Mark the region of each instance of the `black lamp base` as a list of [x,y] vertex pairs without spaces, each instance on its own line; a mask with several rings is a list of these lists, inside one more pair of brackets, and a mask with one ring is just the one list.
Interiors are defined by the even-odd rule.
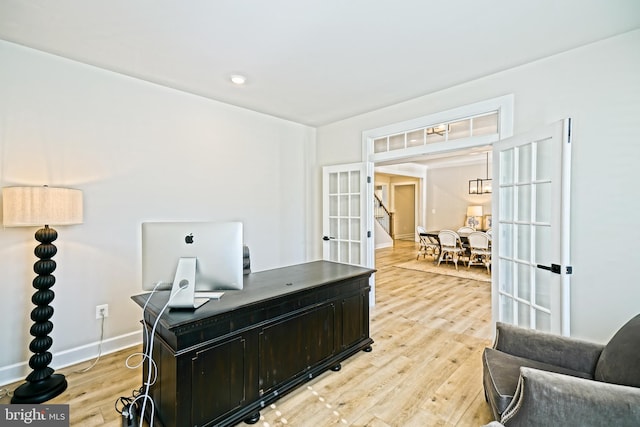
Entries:
[[49,400],[59,395],[66,390],[67,386],[66,378],[61,374],[54,374],[44,379],[38,381],[26,382],[15,389],[11,401],[12,404],[41,403]]
[[30,329],[30,334],[34,337],[29,346],[30,351],[34,354],[29,358],[29,367],[33,370],[26,378],[26,382],[16,389],[10,403],[41,403],[60,395],[67,387],[67,382],[63,374],[54,374],[54,370],[49,365],[52,359],[52,354],[48,351],[54,341],[49,335],[53,328],[53,324],[50,320],[53,314],[53,308],[50,304],[54,298],[54,293],[51,289],[55,282],[55,278],[52,274],[56,267],[56,263],[52,258],[56,253],[58,249],[51,243],[57,239],[57,232],[47,225],[35,233],[35,238],[40,244],[36,246],[34,253],[38,259],[34,265],[34,271],[37,275],[33,282],[33,286],[36,290],[32,297],[32,302],[35,306],[31,313],[31,318],[34,322]]

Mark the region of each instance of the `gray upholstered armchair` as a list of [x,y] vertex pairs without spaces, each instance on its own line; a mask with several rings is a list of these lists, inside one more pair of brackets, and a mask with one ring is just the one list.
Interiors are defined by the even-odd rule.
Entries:
[[506,426],[640,426],[640,314],[625,324],[606,345],[602,345],[498,323],[494,348],[486,348],[483,354],[483,380],[486,398],[496,419]]

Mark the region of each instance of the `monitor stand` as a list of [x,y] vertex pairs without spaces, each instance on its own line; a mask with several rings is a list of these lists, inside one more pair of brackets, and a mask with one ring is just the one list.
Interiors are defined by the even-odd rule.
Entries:
[[170,298],[169,307],[174,308],[191,309],[195,309],[208,302],[209,298],[195,298],[195,286],[197,258],[180,258],[178,264],[171,291]]

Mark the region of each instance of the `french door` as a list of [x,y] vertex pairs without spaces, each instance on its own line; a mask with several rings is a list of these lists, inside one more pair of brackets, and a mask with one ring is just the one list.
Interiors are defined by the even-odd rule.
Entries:
[[[373,214],[369,211],[367,201],[373,198],[372,193],[372,163],[356,163],[350,164],[327,166],[323,168],[323,259],[338,262],[373,268],[374,264],[374,259],[368,255],[374,251],[369,251],[367,246],[372,244],[370,218]],[[371,288],[370,299],[373,306],[375,302],[375,278],[370,279]]]
[[536,329],[570,335],[570,276],[571,272],[569,244],[570,240],[570,191],[571,119],[566,119],[535,131],[496,142],[493,147],[494,181],[493,208],[493,228],[494,240],[492,262],[492,306],[495,320]]
[[332,261],[357,265],[366,266],[366,246],[367,226],[365,218],[366,206],[367,171],[365,162],[352,164],[328,166],[323,168],[323,259]]

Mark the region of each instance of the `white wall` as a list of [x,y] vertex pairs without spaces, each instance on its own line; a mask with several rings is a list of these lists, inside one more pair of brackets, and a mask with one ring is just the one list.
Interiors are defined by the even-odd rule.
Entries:
[[[27,185],[71,186],[84,191],[85,224],[59,228],[54,310],[54,367],[95,355],[100,328],[95,316],[95,305],[108,303],[110,315],[106,323],[106,350],[140,340],[140,309],[129,298],[140,291],[140,223],[145,220],[241,220],[245,227],[245,242],[250,246],[253,271],[311,260],[314,252],[308,225],[315,201],[307,195],[314,186],[315,129],[173,90],[0,41],[0,186]],[[2,282],[0,312],[5,314],[0,333],[0,385],[24,376],[28,351],[34,254],[36,228],[0,228],[0,267]]]
[[[95,304],[110,304],[110,316],[106,325],[107,347],[138,340],[140,311],[128,298],[139,291],[139,225],[143,220],[180,219],[242,220],[245,225],[245,241],[250,245],[254,271],[321,258],[321,166],[362,161],[362,131],[511,93],[515,95],[515,133],[570,116],[574,118],[572,217],[572,255],[574,268],[572,308],[573,335],[604,342],[619,325],[640,310],[640,288],[634,263],[634,242],[640,241],[634,213],[640,209],[635,180],[640,147],[637,141],[640,130],[640,31],[636,31],[426,96],[319,128],[315,129],[161,87],[0,41],[0,186],[48,184],[81,188],[85,196],[85,224],[59,228],[58,260],[53,339],[54,367],[95,354],[100,327],[94,316]],[[1,312],[6,314],[0,333],[0,384],[22,376],[28,356],[28,335],[35,228],[0,229]]]
[[[319,128],[318,133],[318,164],[324,165],[362,161],[361,135],[363,131],[511,93],[515,95],[514,132],[521,133],[540,125],[556,121],[569,116],[574,118],[572,210],[572,258],[574,269],[572,284],[572,335],[605,342],[621,324],[640,311],[640,290],[637,267],[633,261],[637,250],[634,242],[640,241],[640,233],[635,214],[640,208],[637,186],[640,124],[640,30],[632,32],[573,50],[432,94]],[[319,230],[319,219],[315,225]]]
[[468,184],[470,179],[485,178],[487,173],[485,164],[469,164],[461,166],[430,168],[427,173],[427,228],[431,230],[446,229],[456,230],[465,224],[467,207],[473,205],[483,206],[483,215],[491,214],[491,194],[470,195],[468,191]]

